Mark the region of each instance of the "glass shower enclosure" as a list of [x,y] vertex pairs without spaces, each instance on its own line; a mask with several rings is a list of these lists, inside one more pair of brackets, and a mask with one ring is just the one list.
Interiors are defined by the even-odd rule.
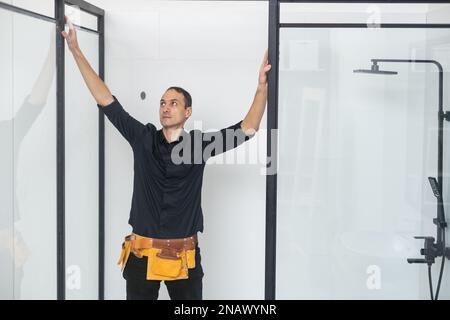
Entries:
[[64,29],[64,15],[69,16],[77,26],[80,46],[93,67],[103,78],[103,11],[83,1],[71,0],[50,0],[38,1],[10,0],[0,2],[0,147],[1,151],[0,162],[0,299],[103,299],[103,260],[104,136],[104,119],[89,94],[68,50],[64,50],[64,43],[59,31]]
[[[437,227],[434,222],[439,207],[428,178],[433,177],[440,182],[444,209],[448,208],[450,196],[449,171],[449,131],[448,114],[438,113],[440,103],[444,112],[449,111],[450,29],[450,5],[437,3],[391,4],[346,3],[342,1],[328,1],[324,3],[307,3],[303,1],[270,1],[269,52],[273,74],[269,75],[268,127],[277,133],[268,142],[268,155],[276,160],[267,176],[266,281],[266,299],[430,299],[427,263],[409,264],[407,258],[423,259],[424,239],[415,239],[416,235],[437,238]],[[440,273],[442,256],[438,256],[430,268],[435,296],[440,276],[439,298],[450,299],[449,270]],[[441,74],[435,63],[419,63],[418,60],[435,60],[444,68]],[[409,60],[397,61],[372,63],[372,59]],[[448,230],[441,227],[440,232],[448,235]]]

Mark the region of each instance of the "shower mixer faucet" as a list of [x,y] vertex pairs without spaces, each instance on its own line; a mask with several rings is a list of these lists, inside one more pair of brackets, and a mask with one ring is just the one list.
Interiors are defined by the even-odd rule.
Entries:
[[440,187],[437,180],[433,177],[428,177],[432,190],[438,202],[438,211],[437,218],[433,218],[433,222],[438,228],[437,240],[435,244],[435,237],[428,237],[418,236],[414,239],[424,239],[424,247],[420,251],[421,255],[425,257],[424,259],[407,259],[408,263],[426,263],[430,266],[434,263],[436,257],[441,257],[445,258],[450,259],[450,248],[445,246],[445,228],[447,227],[447,223],[445,219],[445,215],[442,196]]
[[424,239],[424,248],[421,249],[420,252],[425,258],[422,259],[410,258],[407,259],[408,263],[425,263],[429,265],[430,266],[435,263],[435,258],[439,256],[438,254],[438,250],[437,245],[433,242],[435,241],[434,237],[428,237],[416,236],[415,239]]

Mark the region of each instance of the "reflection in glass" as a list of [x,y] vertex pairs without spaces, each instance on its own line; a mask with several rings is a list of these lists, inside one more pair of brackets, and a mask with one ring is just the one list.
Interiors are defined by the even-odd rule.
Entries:
[[2,55],[9,50],[10,55],[8,60],[2,60],[2,66],[10,78],[7,88],[10,92],[6,95],[6,101],[2,105],[2,117],[0,121],[0,146],[3,151],[0,160],[0,204],[0,265],[5,266],[5,272],[0,272],[0,297],[9,299],[32,298],[53,298],[56,294],[56,255],[55,234],[56,209],[54,201],[56,193],[56,174],[55,163],[56,146],[55,87],[53,82],[55,71],[55,32],[53,24],[0,10],[2,28],[0,40],[2,44]]
[[[0,146],[1,153],[0,154],[0,264],[2,268],[2,272],[0,272],[0,299],[13,299],[14,280],[13,247],[12,243],[13,235],[13,190],[12,186],[13,182],[13,143],[12,118],[13,111],[12,98],[12,45],[2,45],[0,48]],[[0,10],[0,43],[5,44],[12,44],[12,14],[4,10]]]

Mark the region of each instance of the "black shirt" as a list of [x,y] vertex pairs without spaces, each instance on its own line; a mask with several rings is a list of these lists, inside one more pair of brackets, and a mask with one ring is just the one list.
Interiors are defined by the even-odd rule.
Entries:
[[123,108],[115,96],[115,101],[104,107],[97,105],[132,147],[134,158],[134,173],[133,192],[129,223],[133,227],[133,232],[142,236],[167,239],[172,238],[184,238],[203,231],[203,215],[201,205],[201,192],[204,168],[208,158],[219,154],[234,148],[255,135],[246,135],[241,128],[241,121],[229,127],[213,132],[203,132],[199,130],[183,131],[178,140],[168,143],[161,129],[157,130],[152,123],[143,124],[131,116]]

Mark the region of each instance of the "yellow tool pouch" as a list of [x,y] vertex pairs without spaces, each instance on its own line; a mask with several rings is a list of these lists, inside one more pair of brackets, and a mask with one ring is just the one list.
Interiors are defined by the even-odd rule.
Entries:
[[184,249],[180,251],[166,249],[152,248],[143,250],[143,255],[148,256],[147,271],[147,280],[169,280],[188,279],[188,269],[195,268],[195,249],[187,250]]
[[195,247],[188,248],[184,247],[175,248],[168,246],[169,247],[160,248],[151,246],[143,248],[141,247],[136,248],[136,243],[132,243],[133,240],[129,241],[126,240],[122,246],[122,251],[118,264],[122,264],[122,271],[126,263],[131,252],[139,258],[146,255],[148,258],[146,280],[171,280],[188,279],[188,269],[195,268]]
[[143,254],[148,256],[147,271],[147,280],[165,280],[186,279],[188,278],[187,265],[185,259],[183,259],[183,255],[175,251],[171,251],[164,249],[154,248],[145,250]]
[[129,256],[131,252],[131,244],[129,241],[125,241],[122,245],[121,255],[117,264],[120,265],[121,265],[121,271],[123,271],[128,260]]
[[186,254],[187,264],[189,269],[194,268],[195,268],[196,264],[195,263],[195,249],[190,249],[192,250],[186,250]]

